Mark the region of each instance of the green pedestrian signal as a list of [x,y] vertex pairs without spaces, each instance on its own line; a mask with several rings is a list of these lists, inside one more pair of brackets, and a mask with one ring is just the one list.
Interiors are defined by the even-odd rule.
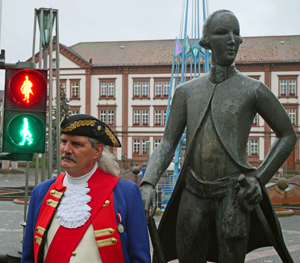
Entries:
[[8,68],[10,69],[6,69],[5,88],[4,114],[3,131],[3,152],[14,153],[45,153],[46,127],[46,118],[47,80],[47,70],[41,70]]
[[29,146],[30,145],[33,143],[33,140],[31,132],[29,128],[28,120],[29,119],[24,117],[24,118],[21,119],[24,121],[23,127],[20,133],[23,138],[22,142],[18,144],[24,146],[26,140]]
[[25,149],[29,150],[32,148],[36,148],[37,143],[41,141],[41,138],[46,136],[42,132],[43,125],[40,121],[35,115],[29,114],[20,114],[15,117],[8,123],[7,130],[7,134],[10,140],[14,145],[14,147],[21,150]]

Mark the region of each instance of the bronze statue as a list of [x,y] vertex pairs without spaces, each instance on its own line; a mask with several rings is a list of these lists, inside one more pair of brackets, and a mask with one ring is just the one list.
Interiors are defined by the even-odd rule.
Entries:
[[[180,85],[175,92],[168,121],[162,141],[151,156],[141,187],[141,191],[147,217],[152,216],[156,208],[154,187],[172,160],[176,147],[186,127],[186,149],[185,160],[175,189],[164,213],[158,230],[166,261],[178,258],[180,263],[200,263],[208,261],[225,263],[232,262],[237,263],[244,262],[246,253],[257,248],[265,246],[274,246],[283,262],[293,262],[283,240],[279,223],[266,190],[265,185],[280,167],[290,154],[296,142],[296,136],[290,120],[285,110],[269,88],[262,83],[237,72],[234,63],[239,46],[242,42],[238,20],[232,12],[227,10],[219,10],[210,15],[204,23],[200,46],[212,51],[211,69],[209,73]],[[258,112],[275,133],[277,137],[260,167],[255,169],[247,161],[246,147],[253,119]]]

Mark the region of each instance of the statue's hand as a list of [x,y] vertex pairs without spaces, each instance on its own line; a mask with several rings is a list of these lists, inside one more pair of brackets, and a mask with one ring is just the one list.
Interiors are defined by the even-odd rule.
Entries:
[[151,184],[144,182],[140,188],[140,190],[144,206],[147,222],[147,224],[149,220],[149,216],[153,217],[155,213],[156,209],[156,192],[154,188]]
[[239,203],[243,210],[250,211],[254,210],[255,206],[261,202],[263,198],[262,196],[262,192],[261,187],[258,180],[255,176],[248,176],[244,179],[246,179],[245,184],[241,184],[241,187],[238,194]]

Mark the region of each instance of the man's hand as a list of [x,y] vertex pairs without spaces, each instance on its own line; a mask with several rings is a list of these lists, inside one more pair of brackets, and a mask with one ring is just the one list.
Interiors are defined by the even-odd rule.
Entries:
[[[140,188],[140,190],[144,206],[146,216],[147,224],[149,221],[149,216],[153,217],[155,213],[156,209],[156,192],[154,188],[151,184],[144,182]],[[151,206],[151,210],[150,208]]]
[[262,192],[261,187],[258,180],[255,176],[249,176],[245,177],[244,175],[240,175],[238,179],[239,182],[241,187],[239,191],[238,196],[239,203],[242,208],[243,209],[247,211],[252,211],[258,203],[259,204],[262,200]]

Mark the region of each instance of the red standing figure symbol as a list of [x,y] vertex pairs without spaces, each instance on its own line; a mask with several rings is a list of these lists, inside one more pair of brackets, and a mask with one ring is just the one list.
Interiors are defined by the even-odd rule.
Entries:
[[29,98],[30,94],[34,95],[34,93],[32,91],[32,87],[33,85],[31,81],[30,81],[28,76],[26,75],[24,80],[23,85],[22,85],[20,90],[21,92],[24,96],[24,97],[23,101],[27,101],[25,102],[29,103]]

